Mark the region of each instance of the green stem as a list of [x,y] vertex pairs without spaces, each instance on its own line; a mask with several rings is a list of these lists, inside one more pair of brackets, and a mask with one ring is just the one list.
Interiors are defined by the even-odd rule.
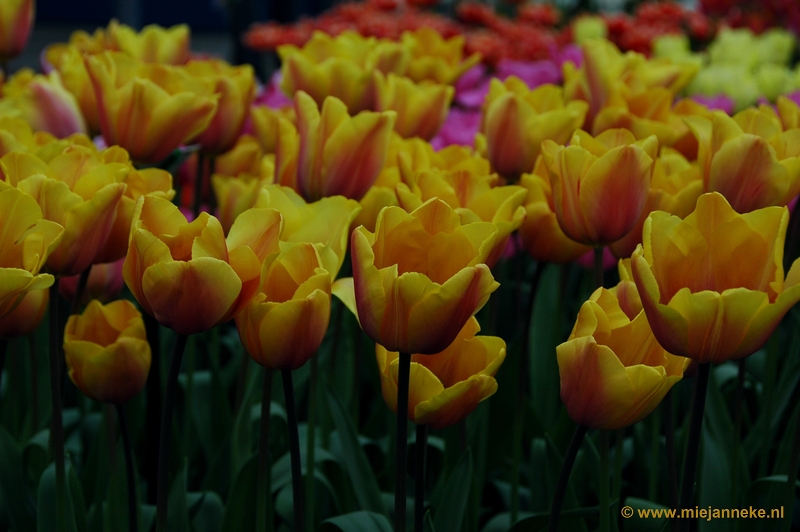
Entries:
[[593,249],[594,253],[594,271],[595,289],[603,287],[604,277],[604,270],[603,266],[604,262],[604,247],[597,247]]
[[731,507],[738,507],[740,499],[738,496],[739,486],[739,474],[740,470],[739,463],[739,458],[741,447],[741,441],[740,441],[743,419],[744,394],[746,371],[746,358],[742,358],[737,361],[738,369],[734,411],[734,423],[735,427],[734,438],[734,459],[731,483],[732,502]]
[[39,405],[38,382],[38,353],[36,347],[35,332],[28,335],[31,366],[31,385],[32,397],[31,404],[33,423],[33,432],[36,433],[39,427]]
[[3,371],[5,364],[7,349],[8,343],[8,339],[4,338],[0,338],[0,385],[2,382],[2,377]]
[[770,452],[773,442],[774,435],[772,431],[773,402],[775,383],[778,369],[779,351],[779,335],[777,331],[772,334],[767,342],[766,349],[766,354],[767,358],[763,384],[762,383],[763,395],[763,402],[760,410],[765,413],[762,428],[762,441],[759,464],[759,477],[767,476],[769,462]]
[[273,371],[268,369],[264,369],[261,403],[261,409],[257,487],[256,510],[257,532],[267,532],[272,530],[273,526],[271,517],[272,503],[270,492],[270,477],[269,470],[270,462],[269,451],[270,407],[272,391]]
[[[611,516],[615,516],[620,515],[618,511],[622,484],[622,472],[624,449],[624,443],[625,429],[618,429],[616,433],[614,469],[614,473],[612,485],[612,501],[615,501],[611,512]],[[617,519],[612,519],[612,527],[616,532],[619,528]]]
[[397,397],[396,440],[395,454],[396,458],[395,479],[395,508],[394,512],[395,532],[406,532],[406,479],[407,457],[408,404],[411,354],[400,352],[399,357],[399,368]]
[[[668,479],[669,486],[668,487],[670,507],[677,508],[679,499],[678,490],[676,455],[675,442],[675,428],[673,412],[673,400],[671,389],[665,396],[662,402],[665,433],[665,444]],[[676,530],[677,521],[672,519],[673,530]]]
[[424,526],[425,504],[426,459],[428,431],[428,426],[420,424],[416,428],[416,432],[415,449],[416,453],[415,466],[415,493],[414,516],[414,532],[423,532]]
[[610,499],[609,484],[610,476],[609,453],[609,432],[606,430],[600,430],[600,452],[599,483],[599,492],[600,532],[610,532]]
[[169,487],[169,457],[172,427],[172,419],[182,359],[188,336],[178,333],[176,340],[175,349],[171,357],[166,386],[159,438],[158,457],[157,502],[156,532],[167,532],[168,499]]
[[162,361],[160,339],[160,325],[154,318],[147,313],[143,313],[147,340],[151,350],[151,362],[146,385],[146,396],[144,442],[141,464],[144,478],[147,486],[147,502],[151,504],[156,503],[156,493],[158,481],[158,456],[157,451],[159,447],[162,410],[162,373],[161,369]]
[[130,532],[138,532],[138,512],[135,471],[131,443],[128,426],[123,404],[116,405],[124,451],[126,466],[127,480],[129,528]]
[[[695,398],[692,412],[681,487],[680,509],[689,509],[692,505],[700,442],[702,434],[702,426],[710,369],[710,363],[700,363],[698,369],[695,385]],[[680,531],[689,532],[691,527],[691,519],[686,518],[680,522]]]
[[50,444],[55,463],[56,481],[56,500],[58,531],[64,532],[66,524],[66,487],[64,437],[63,431],[60,369],[62,357],[61,353],[62,333],[60,325],[58,284],[54,283],[50,288],[49,317],[50,352],[49,357],[52,409],[51,415]]
[[651,462],[649,476],[648,499],[652,501],[657,500],[657,496],[659,475],[659,468],[661,461],[661,456],[659,451],[660,445],[661,423],[660,415],[660,410],[656,409],[652,414],[650,418],[651,438],[651,447],[650,451],[651,457]]
[[70,316],[78,313],[81,301],[87,285],[90,272],[91,272],[92,265],[90,265],[80,273],[76,289],[70,309]]
[[317,400],[318,376],[318,356],[312,356],[310,363],[309,390],[309,409],[307,425],[306,454],[306,483],[305,487],[306,521],[309,525],[314,531],[314,497],[315,475],[315,435],[316,423],[315,423]]
[[783,508],[788,514],[782,521],[782,525],[783,532],[788,532],[792,529],[794,501],[795,497],[798,464],[800,461],[800,412],[795,419],[795,428],[791,451],[789,467],[787,474],[787,480],[785,498]]
[[588,430],[588,427],[580,425],[577,426],[563,460],[562,466],[555,490],[554,498],[552,503],[548,528],[548,532],[558,532],[560,516],[570,476],[578,451],[585,436]]
[[288,425],[292,480],[294,515],[294,530],[298,532],[305,532],[304,517],[304,495],[302,483],[302,471],[297,417],[291,370],[281,370],[282,379],[286,404],[286,408]]

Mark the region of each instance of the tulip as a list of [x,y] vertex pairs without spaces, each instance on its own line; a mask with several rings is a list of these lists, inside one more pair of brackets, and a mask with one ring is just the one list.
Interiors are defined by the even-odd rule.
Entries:
[[206,60],[204,61],[190,61],[185,68],[193,76],[209,80],[214,84],[214,93],[219,95],[217,110],[207,128],[197,136],[187,142],[200,144],[202,150],[214,154],[226,152],[234,146],[241,132],[255,94],[255,81],[253,69],[250,65],[238,66],[231,66],[220,60]]
[[542,143],[542,152],[550,174],[556,215],[563,232],[575,241],[594,246],[603,246],[615,242],[632,230],[642,211],[650,185],[653,163],[659,146],[654,135],[638,142],[628,130],[608,130],[593,138],[579,129],[572,138],[568,147],[560,146],[549,140]]
[[193,78],[186,71],[176,67],[139,63],[129,56],[121,53],[106,52],[99,55],[85,57],[85,65],[92,82],[99,110],[100,126],[107,145],[119,145],[126,149],[135,161],[149,163],[159,163],[181,144],[203,132],[211,122],[217,109],[217,98],[214,94],[214,86],[210,81]]
[[[411,358],[408,419],[416,423],[438,429],[450,426],[460,421],[477,408],[478,404],[495,393],[497,389],[497,383],[494,377],[506,356],[506,344],[500,337],[476,336],[480,327],[475,317],[470,317],[452,344],[441,352],[432,356],[414,354]],[[382,391],[385,402],[393,412],[397,412],[397,394],[399,363],[399,353],[387,351],[382,345],[376,343],[376,356],[380,373]]]
[[504,83],[493,78],[484,108],[484,116],[481,130],[486,136],[488,157],[496,171],[509,179],[516,180],[522,174],[532,171],[543,141],[548,139],[558,144],[565,144],[583,122],[587,108],[586,102],[577,101],[565,103],[561,89],[553,85],[543,85],[531,91],[517,77],[511,76]]
[[41,210],[34,199],[0,181],[0,281],[0,318],[7,315],[18,305],[29,291],[49,288],[55,280],[52,275],[39,273],[51,253],[60,243],[63,237],[63,227],[43,218]]
[[464,37],[460,35],[445,39],[434,29],[427,27],[422,27],[414,32],[404,32],[401,37],[401,43],[411,52],[411,59],[408,63],[405,75],[415,81],[429,80],[448,85],[453,85],[462,75],[480,61],[480,54],[473,54],[464,59]]
[[31,151],[34,147],[34,134],[29,124],[23,119],[13,116],[0,116],[0,157],[1,157],[12,151]]
[[47,75],[35,75],[31,69],[23,69],[19,71],[2,86],[3,95],[12,101],[25,120],[36,131],[46,131],[60,138],[66,137],[75,133],[87,133],[87,126],[74,96],[64,88],[58,72],[54,71]]
[[4,0],[0,6],[0,59],[4,72],[8,61],[21,53],[26,45],[33,25],[35,13],[35,0]]
[[343,263],[347,249],[349,229],[353,220],[360,210],[358,202],[339,196],[324,198],[314,203],[306,203],[299,195],[289,188],[276,185],[264,185],[254,207],[274,209],[283,217],[284,223],[281,240],[287,242],[308,242],[314,244],[320,255],[322,267],[331,273],[331,278],[335,279]]
[[331,275],[324,269],[316,248],[311,243],[282,243],[280,252],[268,256],[264,262],[258,292],[246,307],[236,315],[236,325],[243,344],[250,355],[257,363],[269,369],[291,371],[299,368],[316,353],[325,335],[329,322],[331,306]]
[[[354,117],[350,117],[344,104],[335,98],[326,98],[320,113],[315,102],[306,93],[298,92],[295,96],[295,107],[297,114],[297,129],[299,136],[296,188],[308,201],[315,201],[323,197],[339,195],[358,200],[362,198],[373,184],[385,162],[390,136],[397,114],[391,111],[380,113],[363,112]],[[275,164],[279,171],[284,160],[280,150]]]
[[433,354],[443,351],[455,338],[468,319],[484,306],[489,296],[498,286],[484,262],[493,247],[497,230],[494,224],[483,222],[461,225],[458,214],[440,199],[431,199],[409,214],[397,207],[386,207],[379,216],[374,234],[361,227],[353,231],[351,242],[355,301],[361,326],[370,338],[390,350],[405,353]]
[[173,65],[183,65],[190,59],[190,28],[185,24],[178,25],[168,28],[164,28],[157,25],[147,25],[138,33],[132,28],[112,20],[108,27],[108,40],[114,43],[114,48],[123,52],[143,62]]
[[414,173],[410,181],[397,185],[397,195],[401,206],[409,213],[434,196],[444,201],[459,214],[462,224],[478,221],[491,222],[497,226],[498,231],[493,249],[484,262],[492,268],[502,255],[505,249],[512,232],[519,228],[525,216],[523,205],[527,192],[520,186],[493,186],[497,180],[497,175],[481,175],[467,171],[445,171],[433,169]]
[[625,259],[620,259],[618,263],[618,270],[620,281],[617,285],[608,290],[617,300],[620,308],[632,322],[639,313],[643,311],[643,306],[633,276],[630,257]]
[[96,149],[75,144],[63,149],[61,141],[41,147],[39,151],[47,158],[48,162],[30,153],[12,152],[0,159],[0,169],[6,181],[32,196],[39,205],[44,218],[56,222],[65,229],[62,242],[47,258],[47,271],[59,275],[77,275],[94,262],[99,251],[105,243],[113,225],[118,204],[126,186],[119,181],[131,170],[127,164],[116,162],[106,163]]
[[103,306],[98,300],[92,300],[82,314],[75,314],[70,317],[65,328],[63,346],[70,379],[87,397],[104,403],[123,404],[140,392],[146,382],[151,362],[151,350],[146,338],[145,326],[141,314],[129,300],[118,300]]
[[177,207],[167,200],[154,196],[141,196],[137,202],[134,211],[128,253],[123,266],[123,279],[143,309],[163,325],[171,328],[180,334],[187,335],[207,330],[226,321],[247,304],[257,289],[262,261],[275,250],[282,227],[281,215],[276,211],[267,209],[252,209],[238,216],[226,240],[221,225],[217,219],[203,212],[189,224]]
[[744,214],[737,214],[720,193],[709,193],[699,197],[695,211],[683,220],[663,212],[653,212],[644,225],[643,242],[632,255],[632,271],[648,319],[659,343],[671,353],[692,358],[700,363],[722,362],[747,356],[761,347],[789,309],[800,300],[800,261],[795,261],[784,280],[783,249],[789,214],[786,207],[770,207]]
[[599,287],[581,307],[577,320],[568,340],[556,347],[561,384],[561,396],[571,419],[580,425],[595,429],[616,430],[636,423],[651,413],[674,384],[681,380],[690,360],[667,353],[657,341],[649,327],[646,315],[641,311],[632,319],[622,310],[616,297],[606,289]]
[[49,289],[43,288],[32,290],[27,292],[17,306],[8,314],[0,318],[0,339],[6,339],[28,335],[36,330],[40,323],[48,307],[49,297]]
[[375,111],[394,111],[398,114],[394,126],[395,130],[403,137],[418,137],[428,140],[432,139],[439,130],[447,116],[454,93],[453,87],[429,82],[416,84],[408,78],[398,76],[391,73],[386,76],[376,70],[373,74],[373,82],[375,94]]
[[776,109],[782,124],[784,130],[800,128],[800,104],[785,96],[781,96],[777,98],[776,105]]
[[627,86],[619,81],[620,86],[614,99],[598,112],[593,123],[592,132],[595,136],[608,129],[627,129],[631,131],[636,139],[643,139],[655,134],[660,146],[672,146],[688,129],[679,117],[674,117],[671,111],[674,94],[668,89],[661,87],[649,88],[635,95]]
[[[118,298],[124,285],[122,272],[124,257],[114,262],[97,264],[92,265],[86,283],[80,305],[86,304],[93,299],[106,303]],[[67,301],[74,301],[79,281],[79,276],[61,277],[58,282],[59,286],[59,294]]]
[[278,133],[278,119],[282,117],[294,123],[295,119],[293,106],[278,110],[262,105],[251,107],[250,112],[252,123],[252,132],[258,140],[264,153],[276,153],[277,149]]
[[561,228],[558,221],[553,200],[553,195],[548,172],[542,156],[537,159],[536,166],[533,173],[522,175],[518,184],[527,190],[524,206],[527,215],[518,229],[523,244],[531,257],[538,261],[558,263],[566,263],[574,261],[591,251],[590,247],[575,241],[568,237]]
[[84,62],[84,52],[76,46],[51,46],[44,52],[52,66],[59,74],[63,85],[75,98],[91,134],[96,134],[101,130],[98,104],[91,81]]
[[689,117],[685,119],[698,141],[698,162],[703,173],[704,187],[707,192],[715,191],[723,194],[734,209],[741,213],[753,211],[764,207],[785,205],[800,193],[800,150],[795,146],[800,134],[797,130],[782,131],[781,121],[771,109],[751,110],[736,114],[733,118],[716,111],[711,120],[700,117]]

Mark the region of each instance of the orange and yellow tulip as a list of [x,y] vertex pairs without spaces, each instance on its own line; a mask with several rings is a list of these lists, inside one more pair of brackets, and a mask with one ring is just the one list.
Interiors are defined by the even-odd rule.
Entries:
[[604,246],[619,240],[633,229],[644,207],[650,185],[653,164],[657,154],[658,144],[655,135],[637,142],[630,131],[622,129],[606,130],[595,138],[580,130],[575,133],[567,147],[560,146],[549,139],[542,143],[542,153],[550,174],[555,211],[560,225],[565,234],[577,242],[594,246]]
[[267,368],[275,370],[294,370],[299,368],[316,353],[327,331],[331,308],[331,275],[323,268],[317,249],[310,243],[284,243],[280,252],[269,255],[264,262],[258,291],[248,305],[234,317],[243,345],[254,361]]
[[789,309],[800,300],[800,260],[795,261],[784,280],[783,249],[789,214],[785,207],[770,207],[739,215],[720,193],[707,193],[698,198],[696,210],[684,220],[660,211],[652,213],[644,225],[643,242],[632,255],[632,271],[646,313],[656,338],[671,353],[692,358],[700,363],[718,362],[745,357],[761,347]]
[[583,122],[587,109],[587,104],[581,101],[565,102],[562,88],[547,84],[531,90],[518,78],[511,76],[503,82],[493,78],[485,101],[481,131],[485,136],[488,157],[496,171],[508,179],[517,180],[521,174],[532,171],[543,141],[548,140],[560,145],[566,143]]
[[[452,425],[460,421],[477,408],[478,404],[495,393],[498,386],[494,377],[506,356],[506,344],[500,337],[476,336],[480,327],[475,317],[470,317],[454,341],[443,351],[434,355],[412,355],[411,360],[408,412],[408,419],[416,423],[438,429]],[[388,351],[377,343],[376,356],[380,373],[382,393],[386,403],[394,413],[397,409],[397,393],[399,366],[399,353]]]
[[86,56],[85,63],[97,101],[101,131],[108,145],[119,145],[127,150],[134,161],[148,163],[157,163],[163,160],[178,146],[203,132],[211,122],[217,109],[217,97],[214,93],[214,84],[207,80],[198,79],[179,67],[140,63],[130,56],[119,52],[105,52],[97,55]]
[[113,49],[121,51],[143,62],[173,65],[183,65],[190,59],[190,30],[188,25],[182,24],[167,28],[156,25],[148,25],[138,32],[130,27],[112,20],[108,26],[107,37],[108,41],[113,44]]
[[127,285],[145,312],[151,315],[163,325],[171,328],[180,334],[192,334],[204,331],[228,320],[248,302],[258,288],[262,262],[271,253],[276,252],[283,221],[278,212],[270,209],[251,209],[238,216],[226,240],[221,225],[217,219],[203,212],[189,224],[179,209],[166,199],[153,196],[141,196],[137,202],[134,211],[128,252],[123,268],[123,276]]
[[411,59],[408,61],[406,70],[402,74],[417,82],[428,80],[444,84],[452,85],[468,70],[480,61],[480,54],[473,54],[464,58],[464,37],[459,35],[446,39],[434,29],[427,27],[423,27],[413,32],[404,32],[401,37],[401,41],[404,47],[409,50]]
[[151,361],[151,350],[146,338],[145,326],[141,314],[129,300],[118,300],[103,306],[98,300],[92,300],[82,314],[75,314],[70,317],[65,328],[63,346],[70,379],[86,396],[103,403],[123,404],[140,392],[147,379]]
[[20,54],[25,48],[34,22],[35,10],[35,0],[4,0],[0,6],[0,60],[4,63]]
[[48,307],[49,297],[49,289],[46,288],[32,290],[27,292],[17,306],[8,314],[0,318],[0,338],[11,338],[28,335],[36,330],[40,323]]
[[606,289],[600,287],[581,307],[577,320],[568,340],[556,348],[561,384],[561,397],[572,420],[581,425],[594,429],[613,430],[623,428],[639,421],[651,413],[674,384],[680,380],[690,361],[666,352],[653,335],[645,314],[641,312],[631,319],[622,309],[616,297]]
[[23,69],[15,73],[2,87],[3,96],[12,102],[15,108],[19,110],[21,117],[36,131],[45,131],[57,137],[62,138],[77,133],[88,133],[87,126],[77,102],[74,96],[64,88],[59,74],[56,70],[45,76],[36,74],[30,69]]
[[370,338],[390,350],[406,353],[433,354],[444,350],[456,337],[468,319],[484,306],[490,295],[499,285],[484,262],[493,247],[497,231],[495,224],[480,222],[461,225],[458,214],[444,202],[436,198],[428,201],[409,214],[399,207],[386,207],[379,216],[374,234],[361,227],[354,230],[351,240],[355,305],[362,328]]
[[419,137],[425,140],[430,140],[435,136],[446,119],[454,93],[454,87],[430,82],[416,84],[411,79],[391,73],[385,76],[379,71],[375,71],[373,75],[374,99],[374,110],[379,111],[394,111],[398,114],[394,126],[395,130],[404,138]]

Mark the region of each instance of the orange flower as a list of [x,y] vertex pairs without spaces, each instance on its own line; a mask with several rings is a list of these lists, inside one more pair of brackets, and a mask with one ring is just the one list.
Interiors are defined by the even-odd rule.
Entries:
[[33,25],[35,13],[35,0],[4,0],[0,5],[0,58],[5,62],[21,53],[26,45]]

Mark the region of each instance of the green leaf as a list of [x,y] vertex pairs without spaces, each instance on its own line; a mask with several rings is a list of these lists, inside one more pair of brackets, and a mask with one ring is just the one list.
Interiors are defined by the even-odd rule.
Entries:
[[226,532],[250,532],[255,530],[256,504],[261,502],[256,500],[258,468],[258,454],[251,456],[239,470],[228,496],[228,501],[225,509],[221,531]]
[[190,532],[189,511],[187,497],[187,491],[186,464],[184,459],[184,463],[173,481],[169,494],[169,503],[167,515],[168,530],[171,532]]
[[[37,497],[37,528],[38,532],[53,532],[59,530],[58,523],[56,475],[55,468],[55,463],[51,463],[44,472],[39,482]],[[76,525],[69,493],[69,485],[65,481],[65,494],[66,495],[64,532],[76,532]]]
[[32,495],[28,488],[29,482],[20,450],[16,443],[4,428],[0,425],[0,498],[3,502],[11,522],[11,529],[20,532],[30,531],[36,529],[35,515],[36,511]]
[[366,511],[360,511],[339,516],[325,520],[320,524],[319,531],[321,532],[335,530],[339,530],[343,532],[393,532],[392,526],[388,520],[384,515],[378,513]]
[[66,470],[68,489],[71,495],[73,512],[75,517],[76,528],[77,532],[87,532],[86,509],[86,505],[81,486],[80,481],[74,467],[70,465]]
[[423,525],[423,532],[435,532],[435,526],[432,518],[432,514],[430,510],[427,510],[425,514]]
[[218,532],[221,528],[224,512],[225,511],[221,498],[214,492],[208,491],[203,493],[198,505],[194,508],[192,522],[193,528],[195,532]]
[[364,452],[358,440],[357,434],[350,422],[349,417],[335,395],[328,389],[328,402],[333,419],[341,441],[342,455],[338,457],[349,475],[357,501],[361,508],[367,511],[384,514],[386,510],[382,502],[380,488]]
[[468,449],[459,462],[448,481],[440,504],[436,509],[434,522],[435,528],[438,532],[460,532],[472,484],[472,451]]

